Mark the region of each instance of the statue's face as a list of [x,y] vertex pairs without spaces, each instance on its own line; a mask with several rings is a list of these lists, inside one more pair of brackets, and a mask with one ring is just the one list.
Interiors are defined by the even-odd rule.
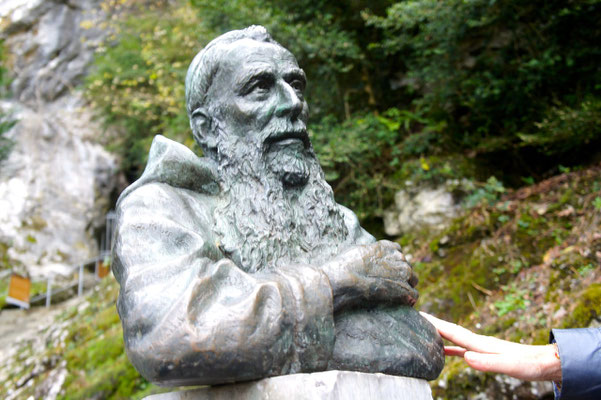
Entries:
[[307,148],[309,144],[306,128],[306,122],[308,115],[308,108],[303,95],[306,83],[305,75],[290,52],[280,46],[248,39],[243,39],[230,44],[223,55],[219,71],[212,85],[210,96],[216,107],[215,117],[223,131],[247,141],[249,145],[260,145],[264,152],[280,149]]

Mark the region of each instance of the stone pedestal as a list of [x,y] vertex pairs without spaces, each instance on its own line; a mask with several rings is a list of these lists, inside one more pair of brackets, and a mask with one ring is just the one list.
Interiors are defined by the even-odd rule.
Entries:
[[431,390],[426,380],[380,374],[374,374],[346,371],[328,371],[308,374],[296,374],[263,379],[258,381],[195,389],[148,396],[143,400],[350,400],[354,399],[361,400],[432,400]]

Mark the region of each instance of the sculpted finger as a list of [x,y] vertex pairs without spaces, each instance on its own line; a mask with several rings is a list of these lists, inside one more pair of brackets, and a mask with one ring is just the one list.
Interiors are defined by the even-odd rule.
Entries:
[[391,292],[379,297],[380,297],[384,300],[391,300],[395,304],[409,305],[412,306],[417,302],[419,295],[416,289],[412,287],[405,282],[400,281],[396,280],[388,280],[388,279],[384,281],[389,285]]
[[407,261],[403,253],[401,252],[395,251],[391,253],[386,255],[385,258],[399,264],[402,264],[404,268],[407,268],[412,269],[412,267]]
[[392,247],[393,248],[396,250],[401,251],[401,245],[399,243],[390,241],[387,241]]
[[401,252],[401,247],[398,243],[386,240],[382,240],[378,242],[381,245],[385,251],[392,252]]
[[411,276],[409,280],[409,284],[413,287],[415,288],[417,285],[419,281],[417,274],[412,270],[411,271]]
[[370,274],[375,277],[380,277],[395,280],[400,280],[405,282],[409,282],[411,278],[411,274],[413,273],[412,269],[409,264],[404,261],[397,255],[388,254],[381,257],[372,259]]
[[395,251],[384,254],[382,260],[387,263],[397,268],[400,268],[408,270],[413,270],[412,266],[408,263],[404,255],[400,252],[395,250]]

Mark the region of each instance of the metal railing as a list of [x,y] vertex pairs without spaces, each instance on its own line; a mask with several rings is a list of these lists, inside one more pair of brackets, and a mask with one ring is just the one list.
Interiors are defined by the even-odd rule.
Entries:
[[[95,280],[100,280],[104,276],[100,272],[100,268],[104,267],[105,261],[110,258],[111,249],[113,244],[116,215],[114,211],[110,211],[106,216],[106,224],[105,231],[100,240],[100,247],[99,254],[95,257],[89,259],[72,266],[70,273],[67,275],[73,275],[77,272],[77,282],[68,284],[57,288],[53,288],[54,275],[48,276],[46,283],[46,292],[42,293],[30,298],[28,302],[23,301],[9,296],[6,297],[6,302],[23,308],[28,308],[31,304],[39,302],[45,298],[45,306],[49,308],[52,302],[52,297],[64,292],[69,291],[77,286],[77,296],[82,296],[84,288],[84,279],[85,267],[94,264],[94,272]],[[12,275],[11,270],[0,271],[0,280]]]

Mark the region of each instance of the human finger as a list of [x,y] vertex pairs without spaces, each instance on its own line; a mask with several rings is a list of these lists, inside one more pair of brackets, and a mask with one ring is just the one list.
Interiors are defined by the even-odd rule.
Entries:
[[513,351],[514,352],[519,352],[523,346],[519,344],[506,341],[492,337],[477,334],[467,329],[455,324],[435,317],[426,313],[420,312],[424,318],[425,318],[435,326],[441,336],[455,344],[468,350],[486,353],[497,353]]
[[444,346],[444,351],[446,356],[456,356],[463,357],[465,353],[467,350],[464,348],[457,346]]
[[524,370],[524,360],[519,359],[513,354],[496,354],[480,353],[472,351],[466,351],[464,354],[464,358],[468,365],[473,368],[485,372],[502,373],[522,379],[519,373]]
[[545,367],[542,361],[539,357],[525,356],[519,353],[497,354],[487,354],[468,351],[464,354],[464,358],[468,365],[475,369],[485,372],[501,373],[523,380],[531,381],[546,380],[550,377],[545,375]]

